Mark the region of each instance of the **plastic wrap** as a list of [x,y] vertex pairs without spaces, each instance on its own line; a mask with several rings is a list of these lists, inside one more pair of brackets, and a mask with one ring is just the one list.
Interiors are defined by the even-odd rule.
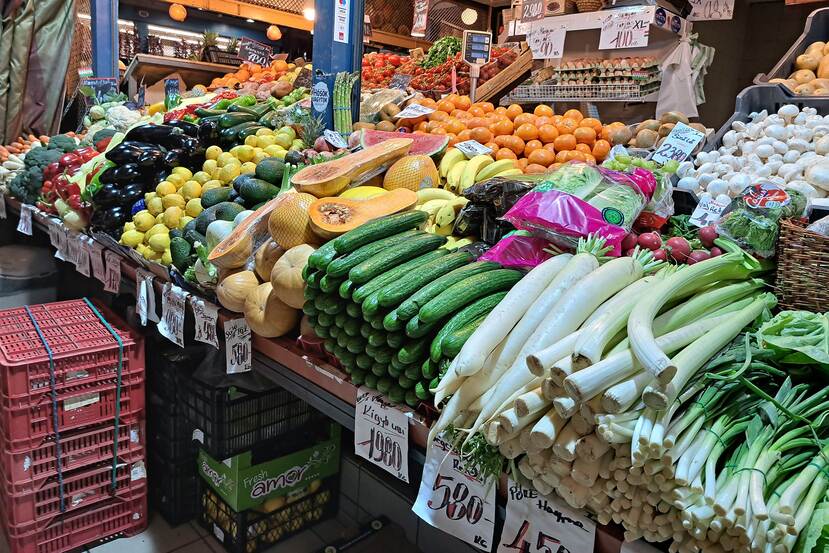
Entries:
[[520,198],[533,188],[534,183],[523,177],[519,180],[496,177],[468,187],[464,192],[464,196],[470,201],[459,214],[456,220],[453,233],[458,236],[477,235],[485,242],[491,245],[496,243],[507,234],[515,230],[511,224],[500,219]]
[[824,236],[829,237],[829,216],[826,216],[810,224],[807,228],[807,230]]
[[384,89],[370,95],[370,96],[361,101],[360,108],[360,121],[368,123],[376,122],[379,113],[384,106],[390,103],[397,104],[407,97],[405,90],[393,89]]
[[550,243],[541,237],[529,236],[520,231],[506,236],[480,257],[480,261],[491,261],[496,262],[507,268],[529,270],[549,259],[553,255],[543,251]]

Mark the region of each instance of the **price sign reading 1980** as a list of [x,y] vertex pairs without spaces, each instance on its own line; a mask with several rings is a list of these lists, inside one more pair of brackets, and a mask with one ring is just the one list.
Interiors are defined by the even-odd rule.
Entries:
[[361,387],[357,396],[355,416],[355,452],[405,482],[409,483],[408,458],[408,417],[387,401],[380,393]]
[[226,321],[224,325],[224,329],[226,353],[226,370],[227,374],[232,374],[251,371],[252,367],[252,356],[251,331],[247,323],[244,318],[239,318]]
[[612,49],[639,48],[648,46],[650,20],[648,13],[640,10],[629,12],[618,10],[613,10],[611,15],[606,16],[602,23],[599,46],[599,50]]

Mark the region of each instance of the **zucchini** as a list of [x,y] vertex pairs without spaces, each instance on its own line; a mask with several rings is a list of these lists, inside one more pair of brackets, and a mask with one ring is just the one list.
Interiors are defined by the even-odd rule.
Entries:
[[350,280],[346,280],[341,283],[338,292],[340,297],[344,299],[351,299],[354,288],[354,283]]
[[411,341],[402,346],[397,353],[397,356],[400,362],[405,365],[418,363],[417,367],[419,371],[419,364],[425,359],[429,352],[429,346],[431,342],[428,338],[422,338],[422,339]]
[[405,342],[406,338],[405,334],[401,332],[386,333],[386,339],[388,346],[394,348],[398,348]]
[[453,313],[477,299],[504,290],[508,290],[524,276],[520,271],[509,269],[499,269],[490,272],[469,277],[449,287],[427,303],[419,310],[418,315],[421,321],[426,323],[435,322],[448,315]]
[[334,259],[327,267],[325,272],[333,278],[338,278],[345,277],[352,268],[363,262],[397,244],[416,235],[422,235],[427,233],[419,231],[412,230],[369,243],[361,247],[348,255]]
[[318,326],[327,327],[331,327],[334,323],[335,319],[334,316],[328,314],[324,312],[320,312],[317,317],[317,322]]
[[405,329],[406,335],[411,338],[420,338],[434,330],[438,323],[431,323],[427,324],[421,323],[419,317],[415,316],[407,322]]
[[320,290],[324,293],[333,293],[338,290],[339,286],[343,283],[340,279],[333,278],[326,274],[321,277],[319,281],[319,286]]
[[360,306],[349,301],[346,305],[346,313],[351,317],[357,319],[361,318],[361,311]]
[[309,257],[307,267],[323,270],[327,270],[328,265],[334,260],[337,254],[332,242],[330,241],[325,244],[313,252]]
[[397,305],[419,289],[443,275],[453,270],[468,264],[474,260],[474,256],[467,252],[455,252],[425,265],[418,271],[413,271],[409,274],[383,288],[378,294],[379,305],[388,307],[393,305]]
[[378,377],[383,377],[387,375],[387,373],[385,365],[375,362],[371,366],[371,373]]
[[386,346],[386,335],[385,331],[373,330],[369,335],[367,340],[368,340],[369,345],[376,347]]
[[421,373],[423,378],[431,379],[438,375],[438,363],[433,361],[428,357],[421,366]]
[[432,361],[438,362],[442,355],[442,342],[448,335],[470,323],[479,317],[487,314],[506,296],[507,292],[499,292],[483,298],[482,298],[465,307],[452,316],[438,332],[432,342],[430,349],[430,357]]
[[369,372],[365,374],[364,381],[365,386],[371,389],[376,389],[377,387],[378,377],[373,374]]
[[265,127],[258,124],[257,125],[249,126],[243,129],[237,133],[237,140],[243,142],[249,136],[255,135],[257,131]]
[[416,408],[419,404],[419,400],[416,394],[414,389],[410,389],[406,391],[405,397],[405,401],[408,406],[412,408]]
[[344,254],[352,252],[364,245],[420,226],[428,220],[428,214],[417,210],[413,210],[372,220],[336,238],[332,242],[338,254]]
[[319,289],[319,281],[323,274],[321,271],[315,271],[309,273],[305,279],[306,285],[312,287],[310,288]]
[[394,331],[399,330],[403,328],[403,324],[398,318],[396,310],[393,310],[387,314],[383,320],[383,324],[384,328],[388,331]]
[[369,323],[363,322],[360,328],[360,335],[364,338],[368,338],[371,333],[373,330]]
[[447,250],[434,250],[406,262],[385,272],[380,274],[366,283],[361,285],[353,292],[352,296],[353,302],[362,303],[369,295],[413,270],[417,270],[423,264],[445,255]]
[[399,375],[398,379],[398,383],[400,387],[406,390],[411,389],[415,386],[416,380],[409,379],[404,373],[403,375]]
[[442,276],[423,287],[407,299],[401,303],[397,310],[397,317],[403,320],[409,320],[418,313],[420,308],[450,286],[471,276],[493,270],[501,267],[497,263],[483,261],[485,262],[475,262],[454,270]]
[[444,338],[441,343],[441,350],[443,355],[448,358],[453,358],[457,356],[463,346],[469,338],[485,319],[487,315],[482,315],[461,328],[454,331]]
[[[364,284],[376,277],[412,259],[437,249],[446,243],[446,237],[426,233],[412,237],[400,244],[391,247],[358,264],[348,272],[348,278],[357,284]],[[448,254],[448,250],[440,250],[443,255]]]
[[366,372],[358,369],[354,369],[350,375],[352,383],[356,386],[361,386],[365,382]]
[[227,129],[245,123],[254,122],[258,119],[255,115],[247,113],[238,112],[234,113],[228,113],[222,114],[219,118],[219,126],[223,129]]

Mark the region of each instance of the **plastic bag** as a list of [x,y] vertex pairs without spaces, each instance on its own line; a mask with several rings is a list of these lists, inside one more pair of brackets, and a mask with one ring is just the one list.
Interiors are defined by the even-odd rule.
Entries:
[[523,234],[524,231],[519,231],[503,238],[478,259],[482,261],[494,261],[506,268],[511,268],[529,270],[549,259],[553,255],[543,250],[549,245],[548,241],[542,238]]
[[[651,152],[645,149],[627,148],[621,145],[616,145],[611,148],[609,155],[602,165],[606,167],[621,170],[625,167],[630,167],[641,163],[643,169],[651,170],[656,180],[656,187],[650,200],[634,223],[634,227],[641,230],[658,230],[666,224],[669,218],[675,214],[675,207],[673,199],[673,187],[670,175],[654,168],[659,166],[654,161],[648,160]],[[613,162],[617,157],[622,166],[613,167]]]
[[657,184],[652,172],[639,168],[626,172],[619,172],[579,162],[570,162],[557,169],[517,202],[505,215],[504,219],[519,229],[530,231],[556,244],[571,248],[576,246],[578,239],[592,233],[603,236],[615,255],[621,255],[621,242],[652,195]]
[[770,257],[774,255],[779,231],[779,221],[784,218],[794,218],[803,216],[807,207],[807,197],[794,190],[785,190],[769,182],[762,182],[745,188],[739,196],[735,197],[723,213],[717,224],[717,232],[733,241],[746,250],[761,257]]
[[810,224],[807,228],[807,230],[824,236],[829,237],[829,215],[828,215]]
[[469,201],[456,218],[453,234],[457,236],[466,236],[473,235],[478,236],[485,242],[491,245],[495,244],[507,234],[515,230],[513,226],[507,222],[499,219],[523,196],[534,187],[534,183],[523,177],[519,180],[495,177],[469,187],[464,191],[464,195]]

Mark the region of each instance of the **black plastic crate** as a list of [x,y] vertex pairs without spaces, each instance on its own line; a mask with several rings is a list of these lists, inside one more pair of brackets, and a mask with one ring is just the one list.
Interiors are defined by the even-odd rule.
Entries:
[[169,461],[160,456],[151,453],[148,457],[149,477],[149,499],[151,508],[159,512],[171,526],[176,526],[192,520],[199,515],[199,478],[197,472],[195,459],[187,462],[177,463]]
[[202,526],[231,553],[254,553],[268,549],[277,543],[309,527],[335,515],[337,511],[337,485],[339,474],[321,481],[315,481],[305,490],[287,496],[266,501],[260,509],[253,509],[241,512],[233,511],[226,502],[203,482],[199,480],[201,502],[199,520]]
[[149,393],[147,401],[147,423],[148,451],[157,453],[163,457],[177,463],[188,461],[193,463],[198,453],[198,443],[193,441],[193,426],[187,419],[183,401],[171,403],[164,400],[154,393]]

